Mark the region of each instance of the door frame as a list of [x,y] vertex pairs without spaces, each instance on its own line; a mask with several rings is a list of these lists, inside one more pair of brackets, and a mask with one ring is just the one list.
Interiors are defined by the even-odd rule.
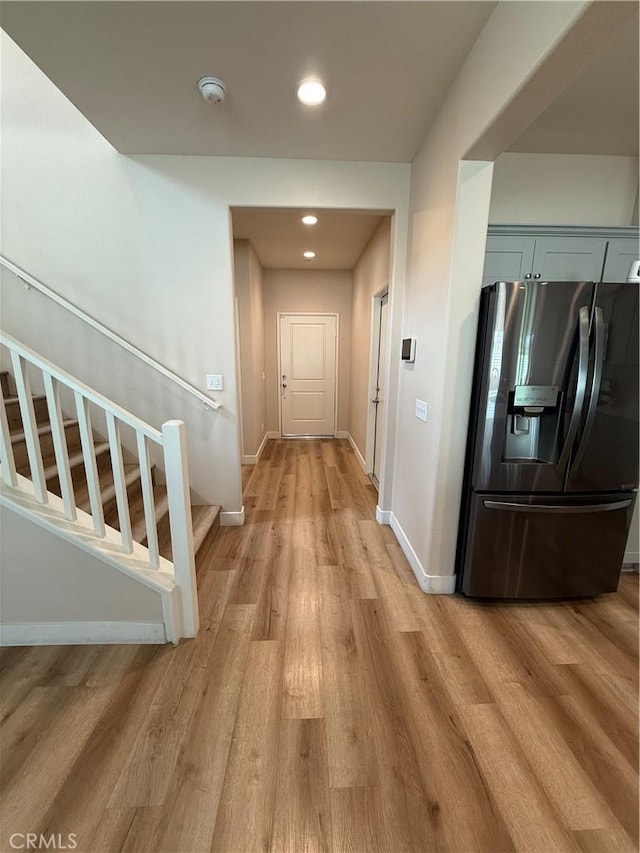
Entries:
[[[340,318],[338,312],[300,312],[285,311],[277,313],[276,389],[278,404],[278,431],[282,439],[282,398],[280,393],[281,345],[281,317],[335,317],[336,322],[335,353],[334,401],[334,413],[333,436],[337,438],[339,373],[339,351],[340,331],[339,322]],[[291,438],[304,438],[304,436],[291,436]]]
[[[372,294],[371,301],[369,368],[366,439],[365,444],[365,458],[366,472],[370,477],[373,473],[374,459],[374,445],[376,410],[371,401],[375,395],[378,365],[379,343],[375,330],[379,327],[382,299],[386,296],[389,311],[391,306],[391,298],[389,281]],[[388,392],[382,404],[381,419],[386,423],[388,408]],[[386,337],[388,359],[390,363],[390,342],[391,324],[390,319],[387,324]],[[386,460],[386,455],[384,447],[381,456],[381,462]],[[381,465],[380,475],[384,473],[384,465]],[[381,366],[386,375],[387,365]],[[377,481],[382,482],[382,476],[379,476]]]

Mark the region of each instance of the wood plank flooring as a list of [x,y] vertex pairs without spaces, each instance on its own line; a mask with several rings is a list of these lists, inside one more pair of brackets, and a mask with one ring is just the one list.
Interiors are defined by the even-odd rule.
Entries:
[[269,441],[259,465],[243,470],[247,524],[221,529],[204,543],[198,558],[201,625],[199,636],[178,646],[43,647],[3,649],[0,658],[2,820],[0,850],[9,851],[11,833],[75,834],[77,851],[173,853],[273,851],[278,853],[440,851],[463,853],[510,851],[638,851],[638,575],[624,575],[618,593],[597,599],[538,605],[477,603],[455,596],[425,596],[419,589],[390,529],[374,522],[376,494],[345,441]]

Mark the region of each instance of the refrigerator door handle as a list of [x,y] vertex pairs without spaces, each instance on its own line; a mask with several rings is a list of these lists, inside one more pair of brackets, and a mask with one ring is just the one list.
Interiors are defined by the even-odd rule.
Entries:
[[603,314],[601,307],[595,307],[595,331],[594,368],[590,392],[590,396],[585,423],[576,454],[571,466],[570,475],[576,471],[586,451],[596,415],[602,377],[604,357],[604,344],[605,332]]
[[581,420],[585,399],[588,374],[589,356],[589,306],[583,306],[579,309],[578,328],[578,371],[574,403],[566,438],[562,451],[557,463],[557,468],[563,470],[568,461],[571,451]]
[[585,514],[594,512],[611,511],[627,508],[632,504],[630,499],[610,503],[606,503],[586,505],[552,505],[526,504],[498,501],[484,500],[483,504],[485,508],[495,510],[504,510],[512,512],[541,513],[576,514]]

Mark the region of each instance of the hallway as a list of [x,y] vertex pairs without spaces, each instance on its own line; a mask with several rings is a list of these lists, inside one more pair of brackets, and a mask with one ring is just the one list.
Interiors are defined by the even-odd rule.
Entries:
[[624,575],[618,593],[594,600],[542,605],[482,605],[454,596],[427,596],[421,592],[390,528],[375,523],[376,493],[344,440],[269,441],[258,465],[243,468],[246,526],[222,528],[201,550],[198,561],[201,625],[199,636],[178,646],[88,646],[3,649],[0,653],[3,758],[0,779],[3,804],[0,850],[8,850],[11,833],[75,834],[78,850],[168,853],[204,851],[388,851],[629,851],[637,849],[638,575]]

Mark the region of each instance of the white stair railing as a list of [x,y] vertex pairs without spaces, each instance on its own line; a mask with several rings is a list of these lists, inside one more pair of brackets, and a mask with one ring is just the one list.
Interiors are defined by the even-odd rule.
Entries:
[[[139,465],[147,544],[147,548],[136,544],[136,554],[145,553],[149,570],[157,572],[161,569],[151,467],[150,445],[162,447],[172,548],[174,580],[180,591],[182,636],[195,636],[198,629],[197,591],[184,422],[176,420],[165,422],[160,432],[5,333],[0,333],[0,344],[8,350],[13,368],[34,499],[43,507],[50,501],[31,389],[31,376],[41,379],[45,393],[58,479],[65,517],[71,522],[77,518],[76,500],[60,398],[60,389],[67,389],[75,402],[93,528],[96,539],[112,539],[114,531],[105,525],[98,465],[91,421],[91,408],[101,411],[106,423],[123,558],[131,554],[134,548],[120,429],[123,424],[135,431],[135,451]],[[3,393],[0,389],[0,456],[2,482],[12,491],[20,488]],[[167,561],[162,560],[162,568],[166,570]]]

